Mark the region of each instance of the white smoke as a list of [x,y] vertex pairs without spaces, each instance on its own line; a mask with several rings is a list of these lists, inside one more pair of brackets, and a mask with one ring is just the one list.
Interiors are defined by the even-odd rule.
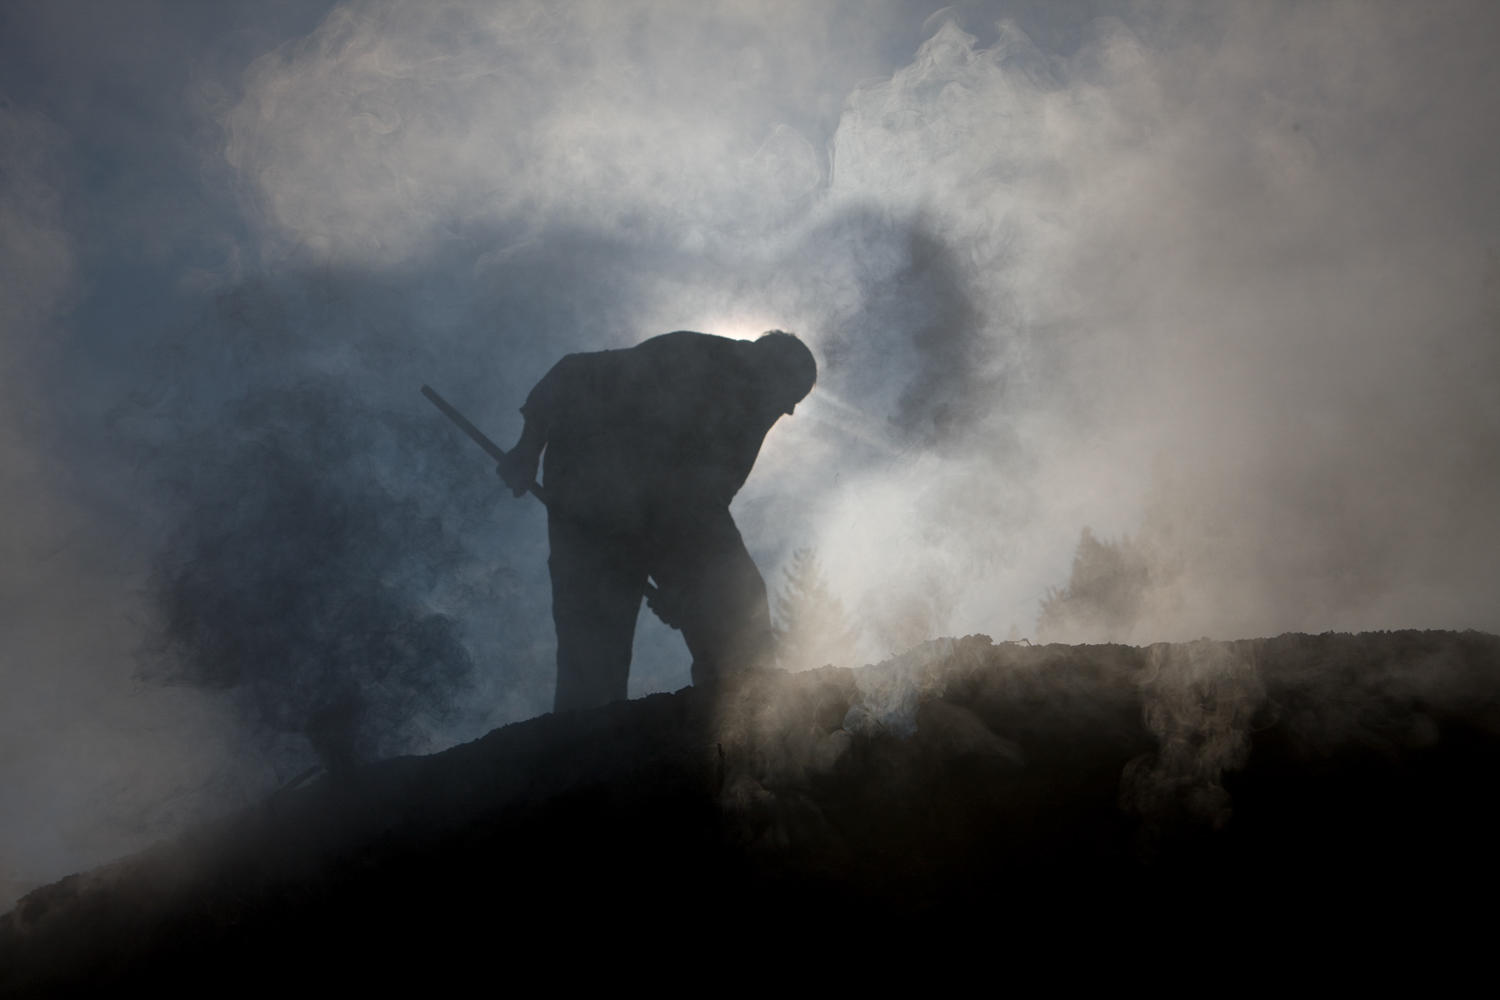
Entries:
[[705,250],[738,231],[763,229],[802,204],[823,179],[823,157],[805,135],[775,113],[777,96],[827,103],[833,96],[821,93],[819,47],[827,38],[826,14],[796,13],[791,6],[650,4],[524,2],[497,4],[458,0],[416,5],[386,1],[343,4],[309,37],[261,57],[248,71],[245,97],[227,117],[227,157],[245,176],[273,236],[307,245],[341,260],[389,262],[432,251],[434,244],[487,225],[500,227],[520,246],[542,230],[578,227],[606,236]]
[[[580,339],[601,346],[675,328],[798,330],[826,354],[823,394],[773,436],[740,506],[752,543],[780,558],[811,534],[837,591],[868,620],[872,657],[942,631],[1030,631],[1046,587],[1062,583],[1079,530],[1140,534],[1159,566],[1133,640],[1402,625],[1493,626],[1497,571],[1474,553],[1494,549],[1496,405],[1494,202],[1482,165],[1495,162],[1493,130],[1472,128],[1493,106],[1481,39],[1494,18],[1484,6],[1417,16],[1389,4],[1214,6],[1188,18],[1165,4],[1091,22],[1075,52],[1042,52],[1013,21],[997,20],[987,43],[940,16],[908,66],[849,91],[831,135],[820,138],[798,101],[826,111],[840,53],[820,52],[838,12],[740,6],[708,15],[671,5],[490,4],[345,4],[310,37],[257,60],[228,123],[228,157],[246,179],[271,236],[352,261],[407,259],[485,226],[502,240],[477,266],[502,268],[547,232],[579,228],[638,250],[639,313]],[[947,418],[918,410],[958,397],[963,415],[937,452],[905,432]],[[927,298],[963,307],[935,320]],[[812,516],[812,532],[774,529]]]
[[1011,372],[960,455],[916,475],[919,459],[887,478],[909,502],[878,513],[880,493],[861,484],[825,521],[826,565],[848,591],[929,590],[928,578],[952,581],[951,633],[1029,625],[1047,583],[1061,584],[1079,528],[1140,535],[1160,571],[1132,640],[1406,625],[1495,627],[1500,527],[1490,514],[1500,500],[1500,411],[1491,388],[1500,373],[1494,187],[1484,179],[1500,153],[1495,131],[1472,126],[1493,116],[1497,80],[1476,39],[1496,25],[1487,7],[1413,18],[1389,5],[1226,8],[1211,31],[1146,35],[1106,20],[1071,58],[1042,57],[1011,27],[987,48],[948,23],[923,46],[912,66],[855,93],[838,131],[830,196],[921,208],[953,244],[996,362]]

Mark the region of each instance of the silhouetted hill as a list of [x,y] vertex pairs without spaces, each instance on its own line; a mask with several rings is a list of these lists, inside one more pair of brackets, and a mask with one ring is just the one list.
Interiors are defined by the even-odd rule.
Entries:
[[1058,956],[1134,955],[1136,961],[1217,961],[1238,969],[1297,951],[1366,966],[1440,938],[1458,953],[1485,932],[1464,904],[1494,905],[1497,765],[1500,761],[1500,638],[1480,633],[1398,632],[1126,647],[993,644],[985,636],[930,642],[885,665],[778,676],[720,695],[696,689],[508,726],[436,756],[390,760],[274,796],[259,807],[126,859],[34,891],[0,921],[0,988],[20,993],[134,984],[210,993],[308,984],[386,986],[476,975],[498,983],[520,966],[571,979],[622,975],[619,956],[689,955],[758,965],[797,949],[866,969],[947,949],[953,962],[1004,954],[1010,970],[1056,971]]

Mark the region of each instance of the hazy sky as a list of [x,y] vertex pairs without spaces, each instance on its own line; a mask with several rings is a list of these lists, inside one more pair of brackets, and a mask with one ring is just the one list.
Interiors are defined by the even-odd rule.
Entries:
[[[1500,68],[1492,57],[1500,10],[1490,3],[964,3],[940,10],[914,2],[191,2],[10,0],[0,10],[0,907],[29,886],[106,858],[286,780],[315,758],[301,727],[352,683],[369,753],[431,751],[551,705],[551,654],[542,512],[511,497],[416,391],[429,382],[508,444],[525,391],[564,352],[624,345],[677,328],[749,337],[774,326],[799,332],[819,356],[824,377],[807,404],[773,431],[734,513],[771,584],[795,547],[812,546],[875,660],[931,634],[1030,634],[1047,587],[1064,584],[1080,530],[1135,539],[1153,564],[1145,611],[1127,641],[1406,627],[1500,627]],[[631,682],[634,694],[686,684],[687,659],[676,636],[646,621]]]

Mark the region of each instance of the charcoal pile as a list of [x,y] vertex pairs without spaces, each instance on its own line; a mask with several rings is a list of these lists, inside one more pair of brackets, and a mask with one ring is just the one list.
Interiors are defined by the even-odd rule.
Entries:
[[882,665],[770,675],[719,690],[693,689],[513,724],[440,754],[392,759],[310,781],[174,841],[32,892],[0,920],[0,991],[16,995],[130,985],[188,990],[227,978],[246,989],[305,982],[384,986],[515,963],[693,949],[695,954],[747,954],[814,946],[827,954],[963,940],[1003,941],[1020,962],[1102,941],[1137,948],[1165,942],[1326,941],[1337,931],[1366,941],[1477,932],[1463,900],[1492,901],[1497,884],[1497,768],[1500,764],[1500,637],[1470,632],[1391,632],[1130,646],[998,645],[984,636],[930,641]]

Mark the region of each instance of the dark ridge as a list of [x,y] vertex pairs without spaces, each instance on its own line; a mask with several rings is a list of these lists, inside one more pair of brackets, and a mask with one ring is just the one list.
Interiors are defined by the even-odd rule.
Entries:
[[1333,963],[1408,960],[1421,940],[1461,953],[1494,923],[1468,916],[1468,903],[1494,907],[1500,750],[1500,637],[1470,632],[1393,632],[1127,647],[994,644],[984,636],[930,642],[885,665],[774,676],[730,692],[691,690],[511,725],[441,754],[387,760],[296,788],[177,840],[32,892],[0,920],[0,993],[25,995],[133,986],[199,993],[330,985],[384,988],[468,979],[501,984],[520,968],[591,981],[667,954],[762,965],[798,952],[865,969],[939,953],[1006,956],[1009,971],[1065,975],[1077,956],[1134,955],[1134,961],[1211,962],[1231,950],[1234,970],[1303,952]]

